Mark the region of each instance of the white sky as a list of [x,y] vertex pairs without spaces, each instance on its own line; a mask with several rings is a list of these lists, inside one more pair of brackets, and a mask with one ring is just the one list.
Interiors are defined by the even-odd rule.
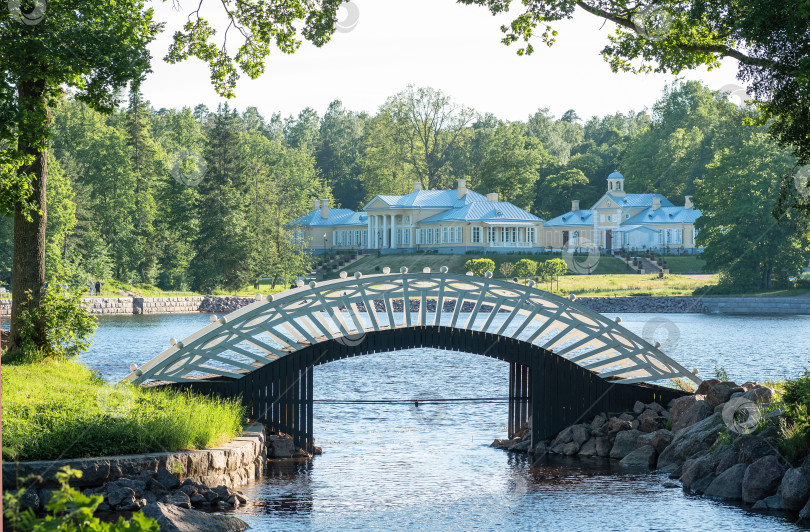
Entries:
[[[411,84],[434,87],[482,113],[489,112],[504,120],[523,120],[541,107],[549,107],[557,117],[572,107],[583,118],[650,107],[660,97],[664,85],[675,79],[674,75],[644,74],[614,74],[599,54],[613,26],[579,9],[574,20],[557,23],[558,42],[550,49],[537,40],[533,56],[517,57],[515,45],[508,47],[500,43],[500,25],[512,18],[493,18],[484,7],[459,5],[452,0],[353,0],[360,14],[353,31],[338,33],[323,49],[306,44],[291,57],[276,50],[269,56],[266,73],[256,80],[242,76],[230,105],[242,110],[253,105],[266,117],[279,110],[285,117],[309,106],[322,115],[331,101],[338,98],[351,110],[374,112],[387,98]],[[213,110],[221,100],[211,87],[207,66],[195,59],[171,66],[163,61],[173,32],[182,25],[195,0],[183,0],[181,12],[173,10],[170,2],[155,3],[156,20],[168,22],[166,30],[152,46],[154,71],[143,86],[144,95],[156,107],[178,108],[203,103]],[[736,60],[726,59],[722,68],[709,72],[705,69],[682,73],[681,78],[701,80],[713,90],[736,84]],[[215,17],[217,2],[204,3]]]

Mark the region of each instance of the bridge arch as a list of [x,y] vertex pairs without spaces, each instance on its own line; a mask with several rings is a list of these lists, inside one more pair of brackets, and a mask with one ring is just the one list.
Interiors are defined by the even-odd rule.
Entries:
[[678,377],[700,384],[700,379],[645,340],[613,321],[565,298],[535,288],[486,277],[450,274],[443,268],[441,273],[389,273],[369,276],[341,274],[341,279],[302,286],[258,301],[224,317],[177,343],[141,367],[133,367],[126,379],[134,383],[162,381],[208,393],[242,397],[253,417],[294,436],[301,447],[312,447],[312,367],[326,361],[385,350],[431,347],[491,356],[485,349],[495,350],[495,357],[510,362],[510,428],[517,427],[532,417],[532,439],[549,436],[592,410],[612,412],[629,409],[635,401],[668,400],[679,393],[650,383]]

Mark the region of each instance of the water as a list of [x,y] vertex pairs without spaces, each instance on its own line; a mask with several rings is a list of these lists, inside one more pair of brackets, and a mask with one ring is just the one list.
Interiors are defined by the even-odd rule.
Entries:
[[[651,472],[624,469],[609,461],[555,458],[531,465],[526,456],[516,456],[488,447],[493,438],[505,437],[506,403],[487,404],[359,405],[315,404],[315,436],[324,453],[312,462],[278,463],[266,477],[245,487],[251,502],[236,513],[256,530],[589,530],[690,530],[700,528],[792,530],[797,528],[782,516],[769,516],[662,487],[666,477]],[[736,381],[794,377],[810,366],[810,317],[783,318],[682,315],[622,314],[623,326],[662,342],[665,351],[688,368],[699,367],[704,378],[712,375],[714,366],[723,366]],[[319,366],[315,371],[315,399],[406,399],[438,397],[505,397],[507,392],[508,364],[481,356],[424,349],[370,355]],[[165,348],[171,335],[180,339],[208,323],[207,315],[104,317],[95,344],[82,360],[114,381],[125,375],[130,362],[143,363]]]

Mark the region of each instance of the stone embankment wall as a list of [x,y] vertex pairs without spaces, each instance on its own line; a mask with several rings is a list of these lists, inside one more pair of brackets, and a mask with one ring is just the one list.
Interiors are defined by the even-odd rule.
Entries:
[[2,466],[3,489],[14,489],[23,484],[23,479],[32,475],[41,478],[37,485],[38,489],[52,489],[59,486],[54,475],[66,465],[82,471],[82,477],[71,482],[81,488],[93,488],[124,478],[138,477],[142,471],[158,472],[165,469],[181,477],[209,487],[224,486],[238,486],[262,474],[266,456],[266,437],[263,424],[248,424],[240,436],[218,447],[195,451],[167,452],[136,455],[48,461],[16,462],[5,461]]
[[[790,315],[810,315],[810,297],[759,298],[735,297],[716,298],[628,296],[624,297],[581,297],[577,299],[578,303],[599,313],[689,313],[763,315],[775,314]],[[253,297],[218,296],[189,296],[183,297],[133,298],[88,298],[83,300],[93,315],[157,314],[206,312],[222,315],[230,313],[255,301]],[[11,302],[8,298],[0,301],[0,317],[10,317]],[[445,311],[453,311],[454,301],[445,301]],[[394,311],[402,312],[402,302],[394,301]],[[435,301],[428,300],[428,311],[435,311]],[[468,302],[462,310],[471,311],[473,304]],[[412,301],[413,311],[418,310],[418,301]],[[383,302],[375,302],[382,311]],[[363,311],[361,303],[358,308]]]

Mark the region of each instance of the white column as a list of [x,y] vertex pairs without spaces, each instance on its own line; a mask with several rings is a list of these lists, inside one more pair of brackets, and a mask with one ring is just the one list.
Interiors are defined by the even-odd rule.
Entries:
[[396,215],[392,213],[391,218],[391,248],[393,249],[397,248],[396,227]]
[[380,220],[379,215],[374,215],[374,226],[373,249],[379,249],[380,245],[379,237],[380,229]]
[[388,215],[383,215],[383,230],[382,247],[384,248],[388,248]]
[[368,219],[367,238],[366,249],[372,249],[371,243],[372,241],[372,216],[370,215],[369,214]]

